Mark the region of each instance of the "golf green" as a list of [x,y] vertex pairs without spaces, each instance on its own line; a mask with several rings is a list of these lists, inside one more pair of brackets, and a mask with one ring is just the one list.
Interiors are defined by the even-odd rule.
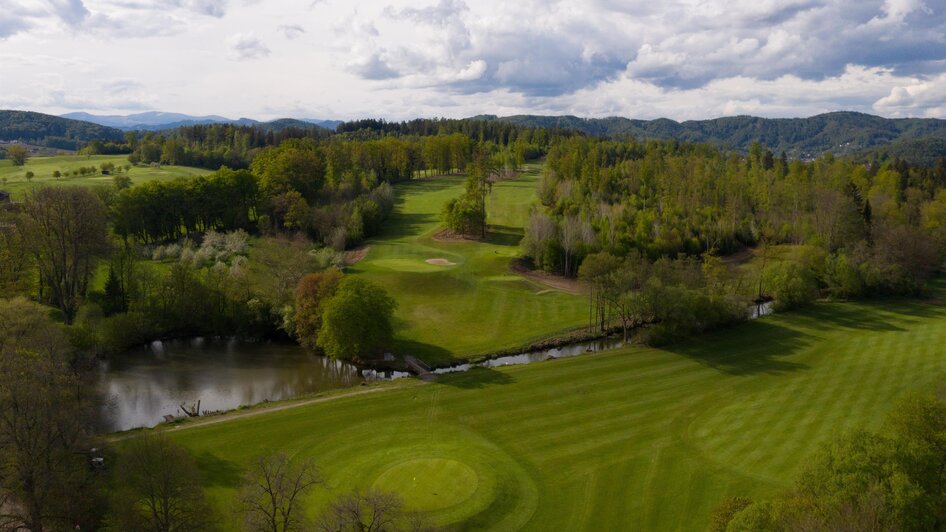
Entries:
[[534,283],[510,269],[511,261],[522,255],[519,245],[531,210],[536,204],[535,191],[540,169],[532,165],[529,170],[515,179],[496,183],[487,201],[489,232],[483,241],[444,239],[438,236],[442,229],[440,214],[445,204],[462,193],[465,176],[442,176],[399,184],[395,187],[397,204],[381,235],[367,242],[368,252],[363,260],[350,269],[351,273],[364,276],[384,286],[399,304],[395,314],[396,352],[417,357],[435,365],[447,365],[455,360],[514,348],[583,326],[587,320],[587,302],[585,297]]
[[[376,488],[399,493],[407,508],[422,512],[436,525],[463,530],[703,530],[713,507],[728,496],[764,497],[789,485],[820,446],[845,431],[858,428],[876,429],[897,398],[910,391],[931,392],[942,386],[946,375],[946,307],[932,301],[888,300],[870,303],[821,302],[803,311],[775,315],[659,349],[634,347],[514,367],[482,368],[444,376],[431,383],[408,379],[330,395],[315,403],[275,411],[249,410],[169,432],[194,453],[207,479],[208,493],[222,511],[230,507],[239,488],[240,474],[253,457],[276,450],[316,459],[327,481],[306,499],[307,513],[317,517],[339,495]],[[237,517],[227,517],[230,530],[238,528]],[[946,292],[941,285],[936,294],[940,301]]]

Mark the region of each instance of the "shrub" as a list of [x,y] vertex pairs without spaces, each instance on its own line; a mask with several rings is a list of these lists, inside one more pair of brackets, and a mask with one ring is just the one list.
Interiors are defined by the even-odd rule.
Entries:
[[781,310],[801,307],[809,304],[817,298],[817,283],[813,271],[793,261],[783,261],[772,264],[765,270],[766,283],[775,302],[776,309]]

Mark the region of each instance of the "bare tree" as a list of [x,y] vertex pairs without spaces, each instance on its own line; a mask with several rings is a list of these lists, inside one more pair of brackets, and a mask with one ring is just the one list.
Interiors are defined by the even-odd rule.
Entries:
[[571,259],[575,257],[576,253],[580,250],[582,246],[591,244],[594,240],[594,232],[589,223],[576,216],[565,216],[562,226],[561,242],[564,258],[564,269],[563,274],[570,277],[573,267]]
[[100,199],[88,190],[75,187],[47,188],[30,193],[23,205],[23,213],[17,224],[40,271],[41,288],[49,289],[48,299],[62,310],[66,323],[71,323],[75,317],[80,301],[84,296],[95,265],[95,260],[107,250],[106,210]]
[[217,524],[204,497],[203,489],[195,461],[186,450],[163,435],[150,434],[135,438],[125,446],[116,466],[116,478],[109,523],[116,530],[127,530],[161,532],[196,532],[213,530]]
[[257,458],[244,480],[243,488],[240,498],[245,519],[246,530],[253,532],[286,532],[311,530],[311,526],[306,519],[300,504],[302,498],[315,486],[322,482],[317,470],[312,460],[294,463],[282,452]]
[[355,493],[341,497],[332,503],[327,513],[323,515],[317,526],[317,530],[324,532],[391,532],[404,530],[413,531],[430,530],[429,526],[416,514],[407,514],[402,511],[403,501],[396,494],[377,491],[371,491],[364,493]]

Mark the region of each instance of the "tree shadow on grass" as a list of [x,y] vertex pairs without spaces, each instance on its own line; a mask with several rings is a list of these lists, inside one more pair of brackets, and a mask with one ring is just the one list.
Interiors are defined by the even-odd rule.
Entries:
[[420,234],[425,227],[438,220],[438,215],[430,213],[394,213],[383,226],[382,232],[371,240],[382,240],[415,235]]
[[485,242],[495,245],[501,246],[512,247],[518,246],[524,235],[523,228],[501,225],[494,225],[490,224],[488,230]]
[[516,382],[514,378],[508,374],[492,368],[478,366],[472,368],[468,371],[439,375],[437,382],[441,384],[462,389],[481,389],[498,385],[507,385]]
[[784,359],[801,351],[818,338],[813,336],[768,322],[759,321],[740,325],[732,329],[721,331],[670,345],[662,348],[666,351],[686,357],[726,374],[735,375],[782,374],[810,369],[808,365]]
[[[412,356],[432,366],[442,366],[451,364],[454,360],[451,352],[440,346],[425,343],[406,339],[395,339],[391,352],[401,357],[408,356]],[[399,320],[395,320],[395,328],[400,324]]]
[[897,323],[903,319],[889,314],[900,314],[904,317],[912,316],[921,317],[926,311],[916,304],[906,304],[902,302],[891,302],[887,304],[882,303],[869,305],[840,303],[832,304],[817,304],[802,310],[792,315],[792,320],[802,326],[819,331],[843,329],[848,329],[874,331],[897,331],[901,332],[906,330]]
[[195,457],[204,481],[205,486],[235,487],[239,485],[242,479],[242,471],[240,467],[233,462],[222,459],[211,453],[206,451]]

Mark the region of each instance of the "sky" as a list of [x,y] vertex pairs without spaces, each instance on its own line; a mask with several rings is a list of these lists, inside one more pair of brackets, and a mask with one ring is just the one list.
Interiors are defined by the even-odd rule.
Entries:
[[152,0],[0,0],[0,109],[20,109],[59,114],[76,111],[110,114],[161,111],[270,119],[282,117],[334,119],[367,118],[463,117],[481,114],[571,114],[586,117],[701,119],[743,114],[770,117],[803,117],[836,110],[859,111],[889,117],[946,117],[946,0]]

